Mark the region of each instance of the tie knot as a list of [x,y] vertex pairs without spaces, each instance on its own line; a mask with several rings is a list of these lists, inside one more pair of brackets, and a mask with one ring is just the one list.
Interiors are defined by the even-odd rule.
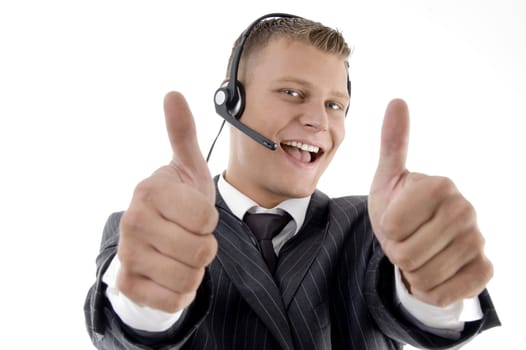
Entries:
[[281,214],[261,213],[253,214],[247,212],[244,217],[244,220],[258,240],[270,240],[280,232],[291,219],[291,216],[287,213]]

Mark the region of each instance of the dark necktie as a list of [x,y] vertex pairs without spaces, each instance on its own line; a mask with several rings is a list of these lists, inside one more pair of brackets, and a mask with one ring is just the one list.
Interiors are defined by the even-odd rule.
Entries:
[[244,221],[249,227],[254,235],[257,239],[263,256],[268,266],[271,273],[274,274],[277,263],[277,257],[274,250],[272,242],[272,238],[276,236],[285,226],[291,219],[291,217],[288,213],[280,214],[261,213],[253,214],[247,212],[244,217]]

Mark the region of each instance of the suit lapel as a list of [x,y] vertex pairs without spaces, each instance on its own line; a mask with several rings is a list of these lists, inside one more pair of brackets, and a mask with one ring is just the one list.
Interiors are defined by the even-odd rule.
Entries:
[[307,210],[305,221],[302,227],[296,235],[288,242],[285,245],[280,253],[276,275],[276,279],[280,287],[284,305],[287,310],[293,298],[319,252],[328,230],[327,210],[329,199],[326,195],[317,190],[312,196],[311,201]]
[[219,210],[220,220],[215,232],[219,245],[217,259],[221,264],[232,282],[246,301],[265,324],[283,349],[293,349],[293,341],[280,291],[268,269],[247,226],[231,213],[219,193],[217,192],[216,206]]

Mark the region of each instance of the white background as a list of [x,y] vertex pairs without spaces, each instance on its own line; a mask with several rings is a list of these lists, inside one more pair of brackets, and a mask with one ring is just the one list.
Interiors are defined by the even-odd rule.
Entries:
[[[521,346],[524,312],[524,221],[525,175],[524,167],[526,103],[526,11],[522,0],[436,1],[275,1],[173,1],[1,1],[0,6],[0,266],[1,270],[0,305],[2,348],[92,349],[84,324],[83,305],[86,292],[95,279],[95,259],[103,226],[109,213],[127,208],[134,185],[170,159],[170,150],[164,127],[162,101],[167,90],[180,90],[186,95],[196,118],[202,150],[206,153],[222,120],[214,112],[212,95],[224,77],[227,59],[234,39],[254,19],[268,12],[288,12],[314,19],[341,30],[355,50],[350,65],[354,93],[347,121],[347,138],[331,168],[323,177],[319,187],[330,195],[366,194],[376,163],[381,122],[386,104],[393,97],[406,98],[413,118],[408,167],[412,170],[451,177],[477,209],[481,228],[487,240],[487,252],[495,266],[495,276],[488,286],[504,326],[485,332],[465,349],[516,349]],[[210,166],[214,175],[225,167],[228,135],[224,133],[215,149]]]

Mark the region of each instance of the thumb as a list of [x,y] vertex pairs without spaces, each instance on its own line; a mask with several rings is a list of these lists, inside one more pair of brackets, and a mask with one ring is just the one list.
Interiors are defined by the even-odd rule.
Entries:
[[183,95],[178,92],[170,92],[165,96],[164,103],[165,120],[168,135],[173,153],[172,160],[177,164],[191,170],[195,170],[199,169],[206,164],[200,150],[197,138],[195,122],[187,102]]
[[410,122],[408,106],[402,99],[394,99],[387,105],[382,128],[380,154],[379,161],[373,183],[373,188],[383,187],[393,180],[398,178],[406,172],[406,162],[408,150],[409,134],[409,126]]
[[198,144],[195,122],[189,107],[183,95],[178,92],[169,92],[164,99],[164,106],[166,126],[172,150],[172,159],[170,168],[176,172],[181,181],[194,187],[203,194],[213,203],[215,202],[215,187],[207,164],[203,157]]

